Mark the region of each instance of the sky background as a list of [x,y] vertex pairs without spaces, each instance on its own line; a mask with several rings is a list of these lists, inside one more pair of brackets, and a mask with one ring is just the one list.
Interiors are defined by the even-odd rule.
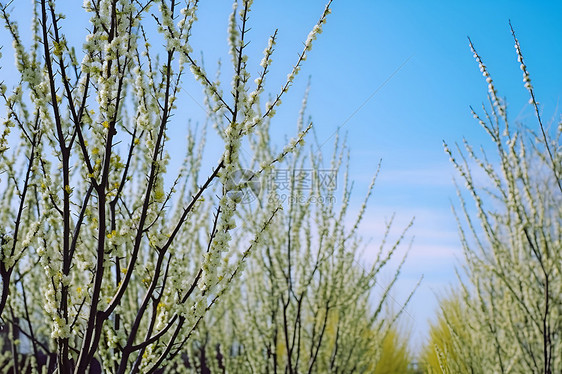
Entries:
[[[477,108],[486,100],[486,84],[468,46],[467,35],[471,38],[493,77],[500,96],[506,97],[511,120],[535,127],[534,113],[527,100],[508,23],[510,19],[516,30],[547,126],[561,120],[559,106],[562,90],[562,1],[381,1],[335,0],[332,5],[333,11],[289,94],[285,97],[272,126],[274,134],[280,138],[294,136],[296,120],[309,76],[311,85],[308,109],[324,151],[329,155],[336,131],[346,134],[351,157],[350,179],[355,182],[352,208],[357,211],[380,159],[382,170],[361,229],[361,234],[374,240],[362,260],[366,262],[375,257],[385,221],[396,213],[395,236],[415,216],[415,223],[408,235],[414,239],[409,256],[393,295],[395,309],[399,308],[422,275],[424,279],[408,307],[403,323],[411,329],[414,350],[423,342],[437,305],[436,297],[456,283],[454,270],[463,260],[451,204],[458,204],[453,181],[455,173],[443,149],[442,140],[452,144],[466,138],[472,145],[490,148],[491,144],[470,113],[469,106]],[[324,0],[258,1],[251,12],[249,40],[250,72],[256,73],[269,35],[279,28],[279,36],[267,89],[274,94],[282,84],[302,48],[302,44],[324,8]],[[203,53],[207,69],[212,72],[219,58],[228,66],[227,23],[231,8],[229,0],[201,1],[198,24],[193,29],[193,48]],[[88,21],[80,12],[80,1],[56,1],[59,8],[69,7],[71,16],[63,22],[73,31],[69,38],[80,45],[85,32],[83,25]],[[186,86],[191,96],[181,103],[181,112],[194,121],[203,121],[205,114],[201,107],[201,90],[194,84]],[[13,59],[7,49],[11,42],[4,29],[0,41],[3,46],[2,76],[9,76]],[[28,19],[26,7],[19,1],[13,15],[18,19]],[[209,145],[211,152],[219,152],[223,148],[212,140]],[[381,290],[389,278],[380,278]],[[223,67],[223,73],[226,78],[231,71]]]

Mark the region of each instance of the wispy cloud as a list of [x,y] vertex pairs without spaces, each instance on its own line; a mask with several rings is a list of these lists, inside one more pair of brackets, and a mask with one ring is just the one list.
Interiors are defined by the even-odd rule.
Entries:
[[452,179],[454,175],[454,170],[451,165],[447,164],[441,165],[432,165],[421,168],[398,169],[386,170],[380,174],[379,184],[396,184],[412,186],[434,186],[450,188],[453,184]]

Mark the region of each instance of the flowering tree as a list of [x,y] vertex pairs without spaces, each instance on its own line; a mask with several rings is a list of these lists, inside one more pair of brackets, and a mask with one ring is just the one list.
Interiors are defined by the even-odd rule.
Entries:
[[[316,373],[341,372],[385,372],[385,367],[379,366],[384,344],[400,346],[395,323],[404,306],[392,314],[389,293],[397,280],[405,255],[388,284],[379,284],[380,294],[374,292],[381,273],[404,239],[407,228],[392,243],[389,237],[391,222],[387,226],[378,254],[366,265],[361,265],[362,239],[357,232],[375,181],[374,177],[363,204],[354,218],[350,213],[351,186],[347,178],[348,154],[337,138],[332,159],[326,165],[320,152],[313,147],[309,154],[298,148],[274,170],[261,178],[259,193],[255,203],[242,205],[238,212],[243,217],[241,233],[255,233],[259,225],[280,202],[284,208],[275,217],[270,228],[260,238],[247,261],[247,269],[218,306],[204,319],[205,327],[198,330],[198,338],[188,355],[188,361],[201,368],[208,366],[212,372]],[[256,156],[252,166],[275,155],[268,133],[268,126],[263,126],[250,140]],[[296,130],[301,133],[305,124],[306,96]],[[397,347],[397,357],[403,358],[399,365],[407,367],[408,354]],[[237,236],[234,241],[240,242],[245,239]],[[387,349],[387,355],[395,351]]]
[[[280,208],[274,204],[254,221],[253,238],[236,245],[245,245],[245,251],[231,246],[231,233],[236,232],[235,212],[240,204],[239,183],[232,183],[234,173],[240,168],[239,151],[242,141],[255,133],[274,112],[294,80],[330,10],[328,3],[281,89],[263,108],[259,106],[277,35],[273,33],[265,50],[260,72],[252,86],[246,50],[252,0],[236,1],[229,23],[230,53],[234,72],[230,92],[208,75],[190,47],[192,27],[197,18],[198,1],[161,1],[85,0],[83,9],[90,14],[89,33],[82,48],[73,49],[60,25],[65,15],[58,13],[54,1],[41,0],[34,3],[31,46],[27,46],[10,14],[10,4],[0,3],[0,12],[13,41],[19,78],[13,88],[3,83],[0,90],[5,106],[0,152],[2,184],[0,275],[1,279],[0,312],[4,326],[9,326],[9,364],[16,373],[24,366],[63,373],[92,371],[153,373],[161,368],[166,360],[173,359],[191,339],[198,323],[241,271],[240,266]],[[225,149],[217,155],[218,162],[206,175],[201,171],[202,140],[189,133],[185,164],[167,188],[168,134],[183,85],[190,74],[200,82],[210,100],[211,117],[222,119],[220,130]],[[305,127],[280,153],[263,155],[253,172],[258,175],[295,149],[310,127]],[[216,196],[208,193],[215,179],[221,182]],[[151,43],[165,41],[161,53]],[[149,11],[152,4],[159,9]]]
[[[435,335],[445,336],[445,340],[431,337],[430,345],[436,348],[439,366],[433,365],[433,372],[451,372],[468,371],[478,373],[540,372],[545,373],[561,372],[562,368],[561,348],[562,304],[560,297],[562,293],[562,202],[560,137],[562,133],[562,122],[559,123],[554,137],[550,137],[543,125],[539,108],[519,43],[512,29],[517,57],[523,72],[523,79],[538,121],[538,133],[514,129],[509,124],[506,107],[498,95],[489,72],[471,42],[472,51],[488,84],[491,107],[482,116],[473,111],[474,116],[490,136],[497,151],[497,160],[479,154],[465,142],[466,157],[459,149],[460,158],[454,156],[446,146],[453,163],[466,183],[466,187],[475,203],[476,213],[472,214],[462,199],[464,222],[459,224],[465,254],[467,279],[459,296],[444,302],[439,323],[434,329]],[[484,183],[478,183],[470,169],[471,160],[486,178]]]

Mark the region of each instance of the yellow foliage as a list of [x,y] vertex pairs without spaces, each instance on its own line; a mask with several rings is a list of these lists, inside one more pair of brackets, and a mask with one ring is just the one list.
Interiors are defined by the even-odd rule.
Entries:
[[464,301],[460,296],[455,294],[440,301],[440,306],[441,310],[438,314],[437,321],[430,325],[429,339],[421,354],[420,360],[424,366],[426,374],[445,374],[461,372],[474,372],[474,367],[470,358],[474,349],[478,349],[474,343],[467,325],[468,321],[468,316]]
[[408,348],[408,336],[403,335],[395,328],[390,328],[382,341],[380,357],[378,361],[374,365],[374,369],[372,372],[375,374],[389,374],[408,373],[408,369],[409,365],[412,360],[412,356]]

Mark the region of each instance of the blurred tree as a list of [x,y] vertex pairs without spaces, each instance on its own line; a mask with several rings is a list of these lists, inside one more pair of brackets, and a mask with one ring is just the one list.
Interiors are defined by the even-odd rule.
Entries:
[[[466,188],[475,204],[474,212],[466,206],[465,199],[461,196],[462,220],[459,216],[459,225],[466,261],[465,267],[467,278],[463,285],[462,296],[443,300],[439,319],[432,330],[425,356],[433,372],[438,372],[436,357],[442,372],[511,373],[557,373],[562,371],[562,335],[562,203],[562,190],[560,178],[562,168],[561,121],[551,136],[542,123],[541,114],[518,41],[512,29],[517,57],[523,74],[523,80],[538,122],[538,131],[510,126],[505,103],[499,97],[489,72],[472,44],[470,46],[488,85],[491,108],[483,108],[482,115],[473,110],[474,116],[489,135],[497,152],[492,159],[484,153],[478,154],[465,140],[463,153],[458,146],[457,156],[446,146],[446,151],[466,184]],[[427,352],[433,347],[437,347],[434,355]],[[472,171],[474,165],[478,171]]]

